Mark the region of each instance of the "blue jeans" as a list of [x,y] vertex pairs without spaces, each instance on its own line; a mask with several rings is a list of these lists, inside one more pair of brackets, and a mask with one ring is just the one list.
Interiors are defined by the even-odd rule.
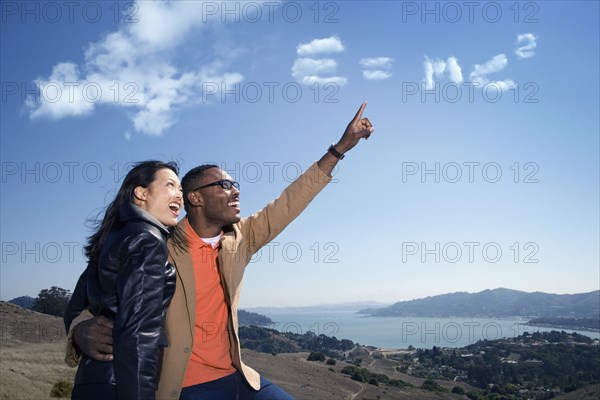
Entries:
[[276,400],[294,400],[292,397],[277,386],[269,381],[261,377],[261,387],[259,391],[254,390],[246,381],[239,371],[235,373],[216,380],[192,386],[184,387],[181,391],[180,396],[180,400]]

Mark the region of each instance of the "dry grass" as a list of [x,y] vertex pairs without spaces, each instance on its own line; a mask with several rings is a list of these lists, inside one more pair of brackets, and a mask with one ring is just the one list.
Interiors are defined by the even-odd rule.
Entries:
[[0,351],[0,384],[1,390],[0,399],[5,400],[30,399],[34,400],[50,399],[51,390],[54,384],[61,380],[73,383],[75,369],[67,366],[64,362],[64,343],[22,343],[21,345],[2,347]]
[[0,302],[0,396],[0,400],[50,399],[51,390],[54,384],[61,380],[69,382],[73,381],[75,369],[69,367],[63,362],[65,337],[62,319],[31,311],[6,302]]
[[[348,364],[339,360],[335,366],[329,366],[324,363],[307,361],[308,353],[285,353],[274,356],[269,354],[243,350],[244,361],[258,371],[265,377],[281,387],[298,400],[358,400],[369,399],[394,400],[398,399],[417,400],[467,399],[466,397],[448,393],[437,393],[429,392],[416,388],[406,388],[402,389],[384,385],[376,386],[366,383],[359,383],[340,373],[341,369]],[[368,369],[375,372],[384,373],[381,368],[377,368],[375,363]],[[398,378],[400,374],[394,374],[384,371],[391,377]],[[418,386],[424,380],[416,378]],[[365,365],[369,364],[372,359],[367,359]]]

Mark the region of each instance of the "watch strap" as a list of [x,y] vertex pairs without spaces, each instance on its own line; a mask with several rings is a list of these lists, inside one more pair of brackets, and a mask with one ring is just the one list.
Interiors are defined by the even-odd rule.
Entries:
[[328,148],[328,152],[338,159],[341,160],[346,156],[336,150],[334,144],[333,144]]

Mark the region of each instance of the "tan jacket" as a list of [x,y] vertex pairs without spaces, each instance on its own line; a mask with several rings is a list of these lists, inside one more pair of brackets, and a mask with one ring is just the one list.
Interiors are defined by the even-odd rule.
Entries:
[[[229,333],[232,360],[236,369],[241,372],[250,385],[257,390],[260,388],[260,377],[257,372],[243,363],[240,354],[240,343],[238,333],[238,306],[242,281],[245,268],[249,263],[253,254],[276,237],[286,226],[300,214],[331,179],[321,171],[315,163],[303,174],[286,188],[280,196],[260,211],[225,229],[222,239],[222,247],[218,256],[218,260],[225,297],[230,312]],[[166,315],[166,329],[169,345],[165,350],[157,397],[157,399],[178,399],[186,369],[193,346],[196,301],[195,296],[195,279],[191,257],[185,239],[185,218],[176,227],[173,237],[169,242],[170,260],[177,268],[177,282],[175,292]],[[67,357],[72,360],[73,350],[68,346]],[[78,318],[73,322],[72,328],[82,320]]]

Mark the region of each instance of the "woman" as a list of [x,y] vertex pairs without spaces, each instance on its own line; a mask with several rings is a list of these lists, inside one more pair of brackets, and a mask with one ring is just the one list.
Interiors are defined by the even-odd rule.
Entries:
[[146,161],[137,164],[127,175],[114,200],[108,207],[94,234],[89,239],[85,249],[89,264],[79,281],[67,309],[81,309],[82,299],[94,315],[103,315],[114,321],[113,338],[114,361],[108,362],[96,361],[84,355],[79,365],[72,395],[72,399],[155,399],[162,358],[162,348],[167,345],[164,329],[164,315],[175,288],[175,269],[167,262],[168,254],[166,242],[169,231],[167,227],[175,226],[182,206],[182,195],[176,164],[157,161]]

